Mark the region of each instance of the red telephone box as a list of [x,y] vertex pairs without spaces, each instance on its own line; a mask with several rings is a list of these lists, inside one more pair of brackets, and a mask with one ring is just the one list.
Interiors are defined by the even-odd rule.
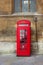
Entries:
[[31,52],[31,47],[30,49],[31,45],[31,30],[30,26],[31,24],[29,20],[21,20],[17,22],[17,56],[30,56]]

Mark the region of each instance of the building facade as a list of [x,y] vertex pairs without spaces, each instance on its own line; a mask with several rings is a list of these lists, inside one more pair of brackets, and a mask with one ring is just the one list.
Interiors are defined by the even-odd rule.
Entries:
[[[1,0],[0,3],[0,43],[1,41],[5,41],[10,42],[8,41],[13,42],[13,41],[16,42],[16,24],[18,20],[26,19],[31,21],[31,43],[32,53],[39,54],[43,54],[42,50],[43,52],[43,0],[39,1],[41,0]],[[35,17],[37,20],[36,21],[38,22],[35,22]],[[36,33],[37,31],[37,40],[36,37]],[[37,26],[37,30],[36,31],[36,26]],[[35,42],[38,41],[37,43]]]

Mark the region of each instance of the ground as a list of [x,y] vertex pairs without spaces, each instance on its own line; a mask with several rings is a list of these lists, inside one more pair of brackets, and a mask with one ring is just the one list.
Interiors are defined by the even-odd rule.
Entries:
[[16,54],[2,54],[4,55],[0,55],[0,65],[43,65],[43,55],[33,55],[29,57],[17,57]]

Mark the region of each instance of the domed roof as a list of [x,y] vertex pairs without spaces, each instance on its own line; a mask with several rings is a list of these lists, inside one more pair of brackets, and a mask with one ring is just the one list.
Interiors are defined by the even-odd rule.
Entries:
[[16,23],[19,24],[29,24],[30,25],[32,23],[28,20],[20,20]]

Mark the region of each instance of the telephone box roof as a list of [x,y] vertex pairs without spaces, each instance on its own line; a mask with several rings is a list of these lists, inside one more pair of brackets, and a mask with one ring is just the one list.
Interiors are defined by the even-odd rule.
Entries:
[[28,20],[20,20],[16,23],[19,24],[29,24],[30,25],[32,23]]

